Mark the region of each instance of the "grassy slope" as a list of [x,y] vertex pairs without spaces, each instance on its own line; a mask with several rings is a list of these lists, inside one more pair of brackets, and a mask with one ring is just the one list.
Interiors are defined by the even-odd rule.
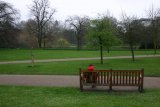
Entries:
[[0,74],[51,74],[68,75],[78,75],[78,69],[81,68],[85,69],[89,64],[94,64],[96,69],[111,69],[109,68],[116,69],[139,69],[144,68],[145,70],[145,76],[160,76],[160,68],[159,66],[160,62],[160,58],[138,58],[140,59],[136,59],[136,62],[132,62],[131,59],[113,59],[105,60],[103,65],[102,66],[99,62],[99,60],[83,61],[78,61],[62,62],[44,63],[36,63],[34,67],[29,66],[32,64],[16,64],[0,65]]
[[159,107],[160,103],[160,90],[145,90],[145,93],[133,92],[110,92],[112,93],[104,92],[80,92],[79,89],[75,88],[59,88],[53,87],[55,88],[35,87],[25,87],[5,86],[0,86],[0,99],[1,97],[0,103],[0,107],[98,107],[96,106],[103,107]]
[[[74,50],[32,50],[33,54],[35,55],[35,59],[50,59],[67,58],[76,58],[95,57],[99,57],[99,51],[88,51],[84,50],[80,51]],[[5,49],[7,50],[0,50],[0,61],[17,60],[30,60],[31,58],[31,50],[19,49],[20,50],[16,49],[7,49],[9,50]],[[131,52],[129,51],[112,51],[109,53],[106,52],[108,51],[104,51],[104,56],[127,56],[125,55],[130,56],[131,54]],[[153,54],[153,51],[135,51],[135,54],[138,55],[146,55]],[[158,54],[160,54],[160,51],[158,51]]]

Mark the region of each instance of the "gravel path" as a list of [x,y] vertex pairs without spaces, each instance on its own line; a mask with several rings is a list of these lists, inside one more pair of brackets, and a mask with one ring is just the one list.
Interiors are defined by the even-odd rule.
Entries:
[[[39,60],[35,60],[35,62],[55,62],[68,61],[72,61],[87,60],[95,60],[100,59],[100,57],[97,57],[93,58],[73,58],[59,59],[47,59]],[[31,60],[24,60],[20,61],[6,61],[0,62],[0,64],[12,64],[27,63],[31,63]],[[127,58],[131,58],[131,56],[115,56],[113,57],[104,57],[104,59],[116,59]],[[139,58],[152,57],[160,57],[160,55],[137,55],[139,56],[135,56],[135,58]]]
[[[23,86],[43,86],[54,87],[52,86],[57,87],[79,87],[79,76],[70,76],[54,75],[0,75],[0,85],[6,85]],[[153,89],[157,88],[160,89],[160,77],[144,77],[144,89]],[[134,87],[130,89],[136,88]]]

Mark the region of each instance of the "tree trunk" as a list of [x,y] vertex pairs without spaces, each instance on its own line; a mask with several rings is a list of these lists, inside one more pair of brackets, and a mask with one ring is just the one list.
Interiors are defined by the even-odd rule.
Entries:
[[158,53],[157,52],[157,48],[156,41],[154,41],[154,54]]
[[40,26],[40,44],[41,44],[40,48],[42,48],[43,36],[43,30],[42,32],[43,28],[41,24]]
[[81,49],[80,42],[80,37],[81,36],[77,35],[77,50],[80,50]]
[[132,61],[135,61],[134,50],[132,43],[130,43],[130,47],[132,55]]
[[46,42],[44,37],[43,44],[44,49],[46,46]]
[[99,37],[100,50],[101,62],[102,65],[103,63],[103,51],[102,40],[100,36]]
[[42,48],[42,44],[40,43],[42,43],[42,39],[40,38],[38,38],[38,42],[39,48]]
[[147,46],[147,42],[145,42],[144,46],[145,44],[145,51],[148,47]]
[[156,50],[156,44],[157,46],[156,42],[157,36],[156,38],[157,35],[156,24],[154,20],[153,25],[153,37],[154,49],[154,54],[158,53],[156,52],[157,48]]
[[37,35],[39,48],[42,48],[42,29],[39,23],[38,23],[37,27],[38,31],[37,29]]
[[108,47],[107,50],[108,54],[110,51],[110,49]]
[[38,40],[38,45],[40,49],[42,47],[41,44],[42,41],[40,33],[40,29],[38,27],[38,32],[37,36]]
[[103,64],[103,48],[101,44],[100,48],[101,60],[101,64]]

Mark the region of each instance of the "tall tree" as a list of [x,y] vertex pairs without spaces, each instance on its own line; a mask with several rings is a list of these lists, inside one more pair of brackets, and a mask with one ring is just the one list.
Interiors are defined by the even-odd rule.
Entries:
[[151,37],[152,33],[152,26],[149,24],[151,24],[150,21],[146,21],[146,19],[142,18],[138,21],[142,24],[141,28],[142,32],[141,33],[141,42],[140,49],[144,49],[153,48],[152,41],[153,43],[152,39],[152,35]]
[[63,32],[63,34],[62,34],[64,38],[65,38],[72,44],[77,44],[76,40],[77,40],[75,36],[75,34],[73,30],[69,29],[64,29]]
[[134,17],[130,17],[125,14],[123,14],[122,17],[123,18],[121,24],[122,28],[124,29],[123,31],[124,37],[124,41],[128,44],[129,44],[132,56],[132,60],[135,61],[134,48],[134,46],[140,42],[140,37],[142,25],[138,20],[138,19]]
[[22,46],[25,47],[29,47],[27,48],[31,47],[29,48],[36,47],[37,48],[38,47],[36,35],[36,22],[34,20],[30,19],[28,20],[23,22],[19,24],[19,25],[21,29],[21,34],[19,36],[19,40]]
[[18,17],[18,13],[16,9],[12,8],[14,7],[8,3],[1,1],[0,2],[0,47],[15,47],[13,46],[17,44],[17,43],[16,39],[18,30],[15,26],[15,21]]
[[30,7],[31,12],[34,17],[34,19],[36,22],[36,28],[37,26],[36,32],[36,36],[38,40],[38,44],[40,49],[42,46],[42,42],[44,38],[43,31],[44,33],[44,27],[46,24],[46,23],[50,21],[50,20],[53,16],[55,12],[55,9],[51,9],[49,6],[49,4],[48,0],[33,0],[33,4],[31,8]]
[[81,49],[82,45],[82,41],[85,34],[87,28],[89,24],[89,18],[88,17],[84,17],[74,16],[75,17],[71,17],[65,21],[68,22],[70,24],[71,30],[72,28],[75,32],[75,33],[77,40],[77,48],[78,50]]
[[98,47],[96,46],[100,47],[101,60],[101,64],[103,64],[103,48],[107,48],[108,50],[112,45],[113,47],[114,42],[115,44],[117,39],[118,40],[115,35],[115,30],[112,22],[110,18],[104,17],[100,19],[98,19],[92,20],[91,23],[91,27],[88,33],[87,37],[88,41],[87,41],[89,45],[93,47]]
[[157,17],[160,17],[160,8],[155,9],[154,5],[152,5],[150,9],[147,11],[147,15],[148,15],[150,22],[151,20],[152,26],[152,35],[154,47],[154,52],[156,55],[157,51],[158,39],[158,21],[160,21],[160,19]]
[[56,41],[59,36],[61,35],[61,31],[60,26],[58,21],[49,21],[49,23],[48,21],[44,27],[44,29],[43,36],[44,34],[43,45],[44,47],[48,46],[49,43],[50,45],[50,41],[52,43]]

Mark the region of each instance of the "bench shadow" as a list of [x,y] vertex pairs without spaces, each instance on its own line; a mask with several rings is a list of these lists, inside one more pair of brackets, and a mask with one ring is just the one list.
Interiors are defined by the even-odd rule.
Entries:
[[[83,93],[84,92],[102,92],[115,93],[139,93],[141,92],[139,92],[137,87],[118,87],[120,86],[115,87],[111,90],[108,90],[110,89],[106,86],[105,88],[104,86],[102,87],[96,86],[98,87],[93,88],[89,86],[88,86],[84,87]],[[146,92],[144,91],[142,92],[141,93],[142,93]]]

